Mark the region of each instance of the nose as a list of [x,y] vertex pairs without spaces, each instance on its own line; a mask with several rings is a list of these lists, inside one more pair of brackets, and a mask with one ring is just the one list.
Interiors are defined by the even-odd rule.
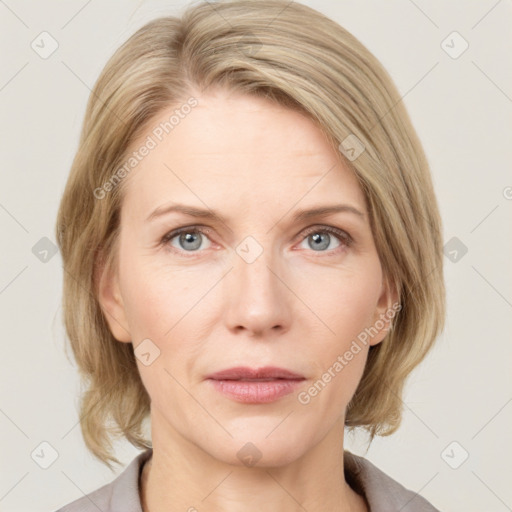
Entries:
[[272,257],[270,250],[264,250],[254,261],[249,262],[235,253],[233,269],[226,277],[224,281],[224,295],[226,303],[225,317],[229,330],[236,334],[240,331],[251,337],[268,338],[285,332],[290,328],[291,316],[291,297],[292,293],[285,283],[282,268],[277,259]]

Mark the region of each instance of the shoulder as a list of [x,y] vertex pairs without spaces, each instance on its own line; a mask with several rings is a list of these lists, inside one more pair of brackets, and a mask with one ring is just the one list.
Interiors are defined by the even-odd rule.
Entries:
[[440,512],[424,498],[417,493],[407,489],[395,480],[382,471],[367,459],[353,454],[345,450],[344,457],[345,476],[349,484],[358,492],[364,495],[369,505],[370,512]]
[[151,454],[153,450],[149,449],[136,456],[131,462],[113,481],[59,508],[56,512],[98,512],[99,509],[103,512],[142,512],[140,501],[139,486],[139,477],[143,464]]

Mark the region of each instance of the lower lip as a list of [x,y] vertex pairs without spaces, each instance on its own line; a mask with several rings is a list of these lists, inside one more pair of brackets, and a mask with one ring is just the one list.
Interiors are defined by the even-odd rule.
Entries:
[[285,379],[281,379],[266,381],[219,380],[209,379],[217,390],[233,400],[244,403],[267,403],[275,401],[295,391],[300,386],[304,379],[299,380]]

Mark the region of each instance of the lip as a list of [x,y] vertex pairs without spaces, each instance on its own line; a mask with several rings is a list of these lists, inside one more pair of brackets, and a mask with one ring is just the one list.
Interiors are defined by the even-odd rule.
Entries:
[[269,366],[265,367],[255,369],[248,367],[235,367],[220,371],[210,375],[206,378],[216,380],[236,380],[275,379],[290,379],[288,380],[304,379],[304,376],[283,368]]
[[250,404],[267,403],[275,401],[295,391],[298,386],[306,379],[303,376],[286,369],[275,367],[267,367],[256,369],[245,367],[237,367],[220,371],[210,375],[207,379],[214,387],[218,391],[233,400],[243,403]]

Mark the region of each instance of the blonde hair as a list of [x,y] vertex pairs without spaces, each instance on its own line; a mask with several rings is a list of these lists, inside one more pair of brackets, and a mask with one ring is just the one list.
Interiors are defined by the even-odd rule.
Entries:
[[151,448],[151,441],[145,438],[142,426],[150,411],[150,399],[140,379],[131,343],[119,343],[112,335],[99,303],[96,275],[103,268],[115,268],[124,180],[99,194],[97,188],[108,182],[129,156],[130,147],[164,108],[185,103],[192,93],[216,86],[261,97],[307,114],[322,129],[337,152],[349,135],[365,148],[354,160],[342,149],[340,155],[356,175],[366,197],[373,235],[384,274],[398,292],[401,309],[383,342],[371,347],[362,379],[348,407],[345,425],[365,428],[371,436],[391,434],[399,427],[402,411],[402,390],[407,376],[421,362],[444,327],[445,309],[441,221],[427,160],[396,86],[379,61],[349,32],[324,15],[300,3],[281,0],[228,0],[189,6],[180,18],[172,16],[156,19],[143,26],[119,48],[104,67],[89,97],[79,144],[61,202],[56,225],[56,235],[64,265],[63,313],[67,333],[84,387],[80,403],[80,424],[87,448],[112,469],[110,462],[120,463],[112,453],[112,438],[124,438],[140,449]]

